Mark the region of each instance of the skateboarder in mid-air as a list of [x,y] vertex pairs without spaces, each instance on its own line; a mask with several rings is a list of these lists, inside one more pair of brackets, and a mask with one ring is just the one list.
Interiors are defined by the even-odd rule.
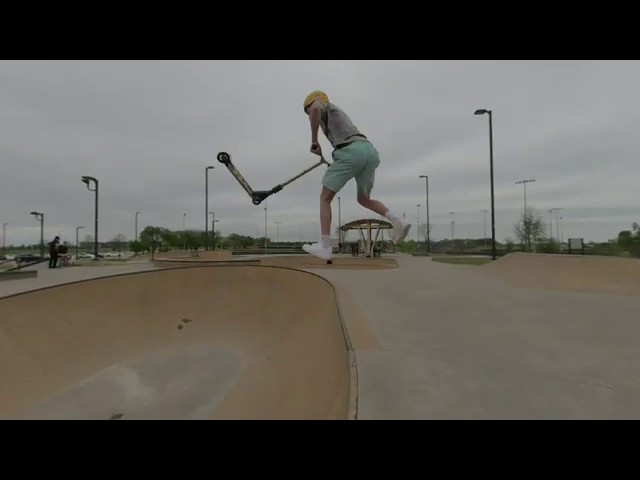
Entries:
[[327,169],[323,178],[320,203],[321,237],[319,242],[303,245],[303,249],[308,253],[326,260],[331,259],[332,251],[330,240],[331,222],[332,218],[331,201],[350,179],[355,178],[357,186],[357,200],[360,205],[388,219],[393,226],[393,243],[401,242],[407,235],[411,225],[406,223],[384,204],[370,197],[375,178],[375,172],[380,163],[379,153],[372,143],[354,125],[348,115],[337,106],[329,101],[328,97],[323,91],[314,91],[305,98],[303,106],[310,122],[311,130],[311,152],[322,157],[322,150],[318,140],[318,132],[319,126],[333,147],[332,155],[333,163]]

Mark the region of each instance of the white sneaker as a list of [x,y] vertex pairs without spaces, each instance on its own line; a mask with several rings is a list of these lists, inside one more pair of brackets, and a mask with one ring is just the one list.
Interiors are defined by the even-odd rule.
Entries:
[[412,224],[401,222],[403,221],[393,222],[393,244],[397,244],[405,239],[408,234]]
[[326,247],[322,247],[321,242],[317,242],[312,244],[304,244],[302,247],[304,251],[312,255],[316,256],[325,260],[331,259],[332,253],[332,246]]

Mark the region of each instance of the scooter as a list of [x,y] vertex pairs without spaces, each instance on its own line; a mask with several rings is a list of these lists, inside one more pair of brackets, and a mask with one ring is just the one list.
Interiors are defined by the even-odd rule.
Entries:
[[321,160],[317,163],[306,169],[297,175],[283,183],[277,185],[269,190],[263,190],[259,191],[253,190],[246,180],[232,162],[231,157],[227,152],[220,152],[217,156],[218,161],[223,164],[224,164],[252,199],[253,205],[258,205],[271,195],[281,191],[284,187],[323,164],[332,165],[321,156]]

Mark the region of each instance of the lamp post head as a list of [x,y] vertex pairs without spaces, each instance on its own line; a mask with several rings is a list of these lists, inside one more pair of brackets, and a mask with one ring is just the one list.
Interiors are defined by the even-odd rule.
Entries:
[[474,112],[474,115],[481,115],[490,113],[492,111],[485,109],[479,109]]
[[94,182],[95,183],[97,189],[98,181],[96,178],[89,176],[82,176],[81,179],[82,182],[86,184],[88,190],[92,191],[96,191],[90,188],[90,182]]
[[428,180],[428,175],[420,175],[419,178],[427,178]]

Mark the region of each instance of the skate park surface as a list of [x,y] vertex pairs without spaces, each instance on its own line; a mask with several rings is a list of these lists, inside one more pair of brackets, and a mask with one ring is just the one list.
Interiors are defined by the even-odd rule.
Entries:
[[50,270],[38,265],[38,277],[0,282],[0,389],[0,419],[485,419],[640,419],[640,260],[576,255],[511,254],[485,265],[449,265],[424,257],[397,255],[367,259],[344,259],[329,266],[309,256],[250,258],[236,264],[225,255],[187,264],[184,258],[171,265],[158,261],[111,267],[78,267]]

